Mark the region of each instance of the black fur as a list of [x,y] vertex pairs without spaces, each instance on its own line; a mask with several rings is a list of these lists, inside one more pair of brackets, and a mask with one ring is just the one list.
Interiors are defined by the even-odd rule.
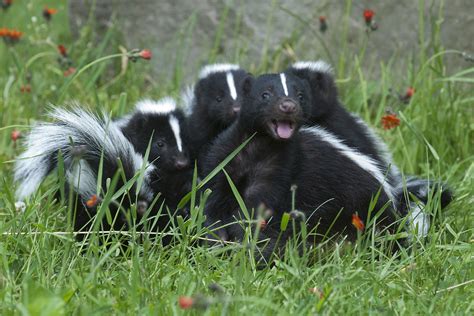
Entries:
[[338,98],[338,91],[333,76],[326,71],[316,71],[309,69],[298,69],[291,67],[286,70],[286,73],[295,75],[302,79],[307,81],[310,87],[312,102],[309,110],[306,114],[306,124],[313,126],[314,125],[320,126],[326,129],[340,138],[349,146],[355,149],[377,161],[382,166],[386,169],[388,167],[386,163],[373,142],[367,135],[364,128],[356,120],[345,108],[340,102]]
[[[304,131],[298,133],[298,129],[304,121],[304,113],[311,104],[311,95],[308,83],[293,75],[287,74],[288,97],[284,94],[279,75],[274,74],[245,79],[244,88],[244,99],[241,114],[237,121],[217,138],[210,151],[204,169],[206,173],[211,170],[238,146],[256,132],[255,136],[250,142],[225,168],[249,208],[256,210],[261,204],[273,211],[273,217],[259,238],[270,238],[270,243],[263,252],[266,259],[276,246],[275,241],[279,233],[279,226],[283,213],[291,211],[291,187],[296,184],[296,208],[305,214],[309,228],[315,230],[318,235],[317,240],[321,240],[324,234],[345,233],[352,237],[356,235],[351,223],[352,214],[357,213],[365,222],[371,200],[381,188],[381,184],[371,175],[319,137]],[[208,227],[218,227],[234,222],[243,216],[224,174],[220,173],[210,184],[212,192],[205,210]],[[386,208],[381,220],[385,226],[392,224],[395,218],[386,193],[382,190],[377,202],[374,212]],[[236,224],[217,230],[216,234],[224,239],[242,240],[243,231],[240,225]],[[288,138],[287,128],[289,124],[294,130]],[[329,229],[341,209],[341,213],[334,225]]]
[[[301,68],[291,66],[285,72],[295,75],[302,79],[307,81],[311,88],[312,101],[310,109],[306,114],[306,124],[313,126],[320,126],[333,133],[342,140],[349,146],[355,149],[377,161],[381,169],[393,187],[398,187],[394,190],[395,202],[400,213],[405,215],[409,210],[409,200],[404,193],[401,176],[395,164],[383,157],[384,155],[377,146],[374,139],[368,135],[368,131],[369,127],[363,125],[355,115],[349,113],[339,101],[337,88],[332,74],[328,70],[330,66],[322,67],[327,69],[316,70],[309,67]],[[421,201],[427,200],[428,195],[420,195],[420,192],[427,192],[430,186],[432,191],[441,187],[438,185],[430,184],[427,180],[412,178],[410,183],[405,187],[405,191],[416,196]],[[443,207],[447,206],[452,199],[452,193],[445,185],[445,190],[442,195],[444,202]],[[424,191],[419,190],[420,185],[426,188]],[[419,185],[414,185],[416,181]]]
[[[192,160],[198,160],[198,167],[203,159],[208,150],[211,143],[220,133],[233,123],[239,114],[242,103],[242,87],[243,81],[247,75],[246,71],[242,69],[237,70],[221,71],[212,73],[198,81],[195,85],[193,98],[192,111],[188,119],[191,155]],[[234,100],[231,96],[226,78],[228,72],[232,73],[237,93],[237,100]]]

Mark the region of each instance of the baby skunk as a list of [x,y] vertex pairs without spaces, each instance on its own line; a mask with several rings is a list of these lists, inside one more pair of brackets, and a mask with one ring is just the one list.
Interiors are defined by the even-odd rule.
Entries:
[[[320,60],[315,62],[297,62],[287,69],[286,73],[293,74],[308,82],[311,88],[312,102],[310,110],[306,115],[308,124],[312,126],[319,126],[334,134],[350,147],[368,156],[376,161],[380,169],[387,178],[392,186],[397,188],[394,192],[395,202],[399,211],[403,214],[411,213],[409,206],[412,202],[408,199],[410,193],[425,204],[430,194],[443,187],[439,182],[431,182],[421,179],[411,178],[407,181],[407,185],[403,186],[402,176],[393,161],[390,153],[386,145],[362,119],[356,115],[347,111],[338,99],[338,94],[333,75],[332,66]],[[420,223],[429,221],[428,215],[418,212],[414,214],[410,214],[412,223]],[[450,189],[444,188],[441,198],[443,207],[447,205],[453,199]],[[428,224],[423,226],[422,230],[418,230],[418,235],[427,235],[421,231],[426,231]]]
[[[263,257],[267,258],[274,249],[283,213],[291,211],[291,186],[296,185],[296,209],[304,213],[309,230],[316,234],[316,240],[321,240],[326,234],[343,233],[354,239],[357,231],[351,224],[353,214],[357,214],[366,223],[370,202],[379,193],[372,216],[381,211],[378,223],[384,226],[391,226],[397,218],[390,202],[391,196],[391,188],[374,160],[345,145],[334,135],[318,127],[299,128],[304,121],[304,114],[312,104],[309,83],[288,73],[262,75],[256,78],[246,77],[243,87],[243,103],[240,115],[236,122],[219,136],[212,146],[204,167],[205,172],[209,172],[238,146],[255,133],[251,140],[225,168],[244,200],[248,209],[257,209],[262,205],[273,211],[273,217],[260,235],[261,239],[269,238],[270,242],[263,250]],[[220,227],[215,231],[219,237],[225,240],[233,239],[242,240],[244,230],[237,224],[230,224],[244,217],[224,174],[220,173],[209,183],[212,191],[205,209],[208,227]]]
[[[116,202],[121,204],[123,210],[128,210],[133,203],[138,203],[137,211],[140,218],[152,203],[158,193],[162,194],[149,215],[156,215],[163,200],[173,210],[177,205],[177,195],[186,190],[187,181],[191,180],[191,171],[189,167],[189,160],[183,159],[186,155],[180,129],[183,123],[183,114],[176,107],[174,101],[166,99],[156,103],[149,101],[138,103],[135,112],[118,122],[113,122],[105,115],[100,117],[77,107],[69,111],[57,108],[49,115],[56,121],[52,123],[40,123],[33,128],[26,140],[26,150],[18,159],[15,166],[15,179],[19,184],[16,195],[19,200],[24,200],[36,191],[43,179],[55,169],[58,163],[57,155],[60,150],[64,160],[67,181],[74,192],[78,194],[81,203],[76,211],[75,224],[75,231],[90,230],[91,220],[97,209],[86,205],[91,196],[96,195],[100,198],[105,195],[107,178],[112,179],[123,165],[124,179],[121,175],[115,190],[120,188],[137,174],[142,180],[138,191],[136,186],[140,180],[121,197]],[[127,216],[111,203],[110,208],[116,218],[115,225],[111,228],[104,219],[102,229],[120,229],[128,224]],[[168,216],[160,216],[154,229],[161,230],[169,223]],[[98,173],[101,159],[103,160],[103,173],[100,191],[97,192]],[[146,149],[142,143],[148,143],[152,134],[151,147],[148,159],[152,164],[144,160]],[[165,209],[162,214],[168,214]]]
[[247,74],[247,72],[235,64],[211,64],[202,68],[199,75],[199,79],[195,85],[193,93],[190,99],[190,113],[188,121],[192,160],[198,159],[198,164],[208,150],[211,143],[215,137],[230,125],[236,118],[241,108],[242,83]]

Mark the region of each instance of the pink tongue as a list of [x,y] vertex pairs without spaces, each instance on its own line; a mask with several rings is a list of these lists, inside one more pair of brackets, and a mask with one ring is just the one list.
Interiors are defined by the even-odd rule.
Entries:
[[283,139],[287,139],[291,137],[293,133],[293,129],[290,124],[289,122],[281,121],[280,121],[276,123],[277,125],[277,133],[279,137]]

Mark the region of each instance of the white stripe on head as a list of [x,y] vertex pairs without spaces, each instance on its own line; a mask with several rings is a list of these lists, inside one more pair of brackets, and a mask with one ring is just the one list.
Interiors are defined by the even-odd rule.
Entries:
[[160,114],[158,115],[166,114],[175,110],[176,110],[176,103],[174,99],[170,97],[166,97],[157,101],[149,99],[144,99],[136,103],[136,110],[142,113],[149,114]]
[[212,64],[204,66],[201,70],[199,74],[199,79],[203,79],[215,73],[224,72],[226,72],[240,69],[240,66],[236,64],[226,64],[222,63],[224,64]]
[[171,115],[169,117],[169,123],[171,127],[175,137],[177,145],[179,151],[182,152],[182,141],[180,135],[180,127],[178,119],[175,116]]
[[280,77],[281,81],[284,91],[285,95],[288,96],[288,89],[286,81],[286,77],[284,73],[280,73]]
[[302,70],[306,69],[315,72],[320,72],[330,74],[334,74],[334,71],[331,65],[326,62],[322,60],[317,60],[319,61],[302,61],[294,63],[291,67],[298,70]]
[[229,89],[230,94],[233,100],[237,100],[237,93],[235,84],[234,80],[233,75],[231,72],[227,72],[226,77],[227,82]]
[[301,131],[315,135],[338,150],[342,154],[351,160],[361,168],[363,169],[373,176],[383,187],[385,192],[393,204],[394,202],[393,189],[391,185],[386,180],[384,175],[381,171],[376,161],[352,148],[349,147],[343,143],[343,141],[338,138],[333,134],[320,127],[315,126],[311,127],[305,127],[301,129]]

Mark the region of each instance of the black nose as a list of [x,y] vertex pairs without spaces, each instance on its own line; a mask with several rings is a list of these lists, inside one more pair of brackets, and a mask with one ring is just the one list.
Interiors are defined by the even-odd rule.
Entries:
[[240,111],[241,107],[238,105],[234,105],[232,108],[233,113],[236,114]]
[[175,168],[179,170],[183,169],[189,166],[189,161],[188,159],[184,157],[180,157],[175,160]]
[[294,102],[290,101],[283,101],[279,106],[279,107],[282,112],[290,114],[290,113],[294,113],[296,110],[296,105]]

